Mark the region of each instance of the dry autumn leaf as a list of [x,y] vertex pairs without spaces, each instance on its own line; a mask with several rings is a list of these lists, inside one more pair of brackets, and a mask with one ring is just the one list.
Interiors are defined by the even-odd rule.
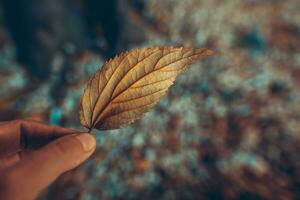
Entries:
[[115,129],[130,123],[139,118],[146,112],[155,105],[173,83],[178,75],[186,69],[191,64],[201,57],[206,57],[213,54],[212,50],[204,49],[181,48],[165,47],[159,47],[155,48],[147,48],[135,49],[121,54],[105,63],[103,67],[95,73],[95,75],[90,79],[82,97],[81,102],[80,119],[82,125],[90,130],[94,128],[101,130]]

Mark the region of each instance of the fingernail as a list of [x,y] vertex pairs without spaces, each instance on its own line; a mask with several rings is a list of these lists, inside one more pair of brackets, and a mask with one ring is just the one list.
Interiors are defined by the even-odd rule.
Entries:
[[81,143],[84,150],[85,151],[90,151],[94,149],[96,145],[96,141],[94,137],[91,134],[87,133],[82,133],[75,137],[81,142],[79,143]]

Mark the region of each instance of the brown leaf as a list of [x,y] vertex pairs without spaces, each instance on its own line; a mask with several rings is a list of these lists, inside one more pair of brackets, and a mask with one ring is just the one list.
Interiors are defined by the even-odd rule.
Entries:
[[81,102],[80,118],[82,125],[89,129],[95,128],[101,130],[114,129],[130,123],[139,118],[152,107],[155,105],[173,83],[178,75],[186,69],[191,64],[196,61],[197,58],[210,56],[214,53],[207,49],[176,48],[170,47],[160,47],[156,48],[147,48],[135,49],[121,54],[105,63],[103,67],[90,79],[82,97]]

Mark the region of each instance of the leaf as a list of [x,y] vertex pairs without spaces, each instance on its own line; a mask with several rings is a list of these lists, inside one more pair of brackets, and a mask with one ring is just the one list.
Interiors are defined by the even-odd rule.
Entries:
[[160,47],[156,48],[147,48],[135,49],[121,54],[105,63],[103,67],[95,73],[95,75],[90,79],[81,99],[80,121],[82,125],[90,130],[94,128],[101,130],[116,129],[132,122],[139,118],[146,112],[155,105],[173,83],[178,75],[185,70],[200,57],[206,57],[213,54],[212,50],[204,49],[178,48],[167,47]]

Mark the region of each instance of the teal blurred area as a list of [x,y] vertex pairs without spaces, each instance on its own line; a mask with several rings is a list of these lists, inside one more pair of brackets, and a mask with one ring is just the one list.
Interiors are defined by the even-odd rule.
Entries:
[[176,83],[158,105],[138,121],[126,128],[112,131],[94,131],[98,147],[95,153],[89,161],[58,179],[40,198],[45,200],[52,199],[64,200],[75,199],[81,200],[112,199],[154,199],[255,200],[259,199],[276,200],[300,199],[300,19],[300,1],[296,0],[156,0],[112,0],[106,1],[84,0],[0,0],[0,120],[31,119],[84,131],[80,124],[78,115],[80,96],[89,77],[108,59],[123,51],[139,47],[166,46],[205,47],[216,51],[216,56],[195,63],[185,74],[179,77]]

